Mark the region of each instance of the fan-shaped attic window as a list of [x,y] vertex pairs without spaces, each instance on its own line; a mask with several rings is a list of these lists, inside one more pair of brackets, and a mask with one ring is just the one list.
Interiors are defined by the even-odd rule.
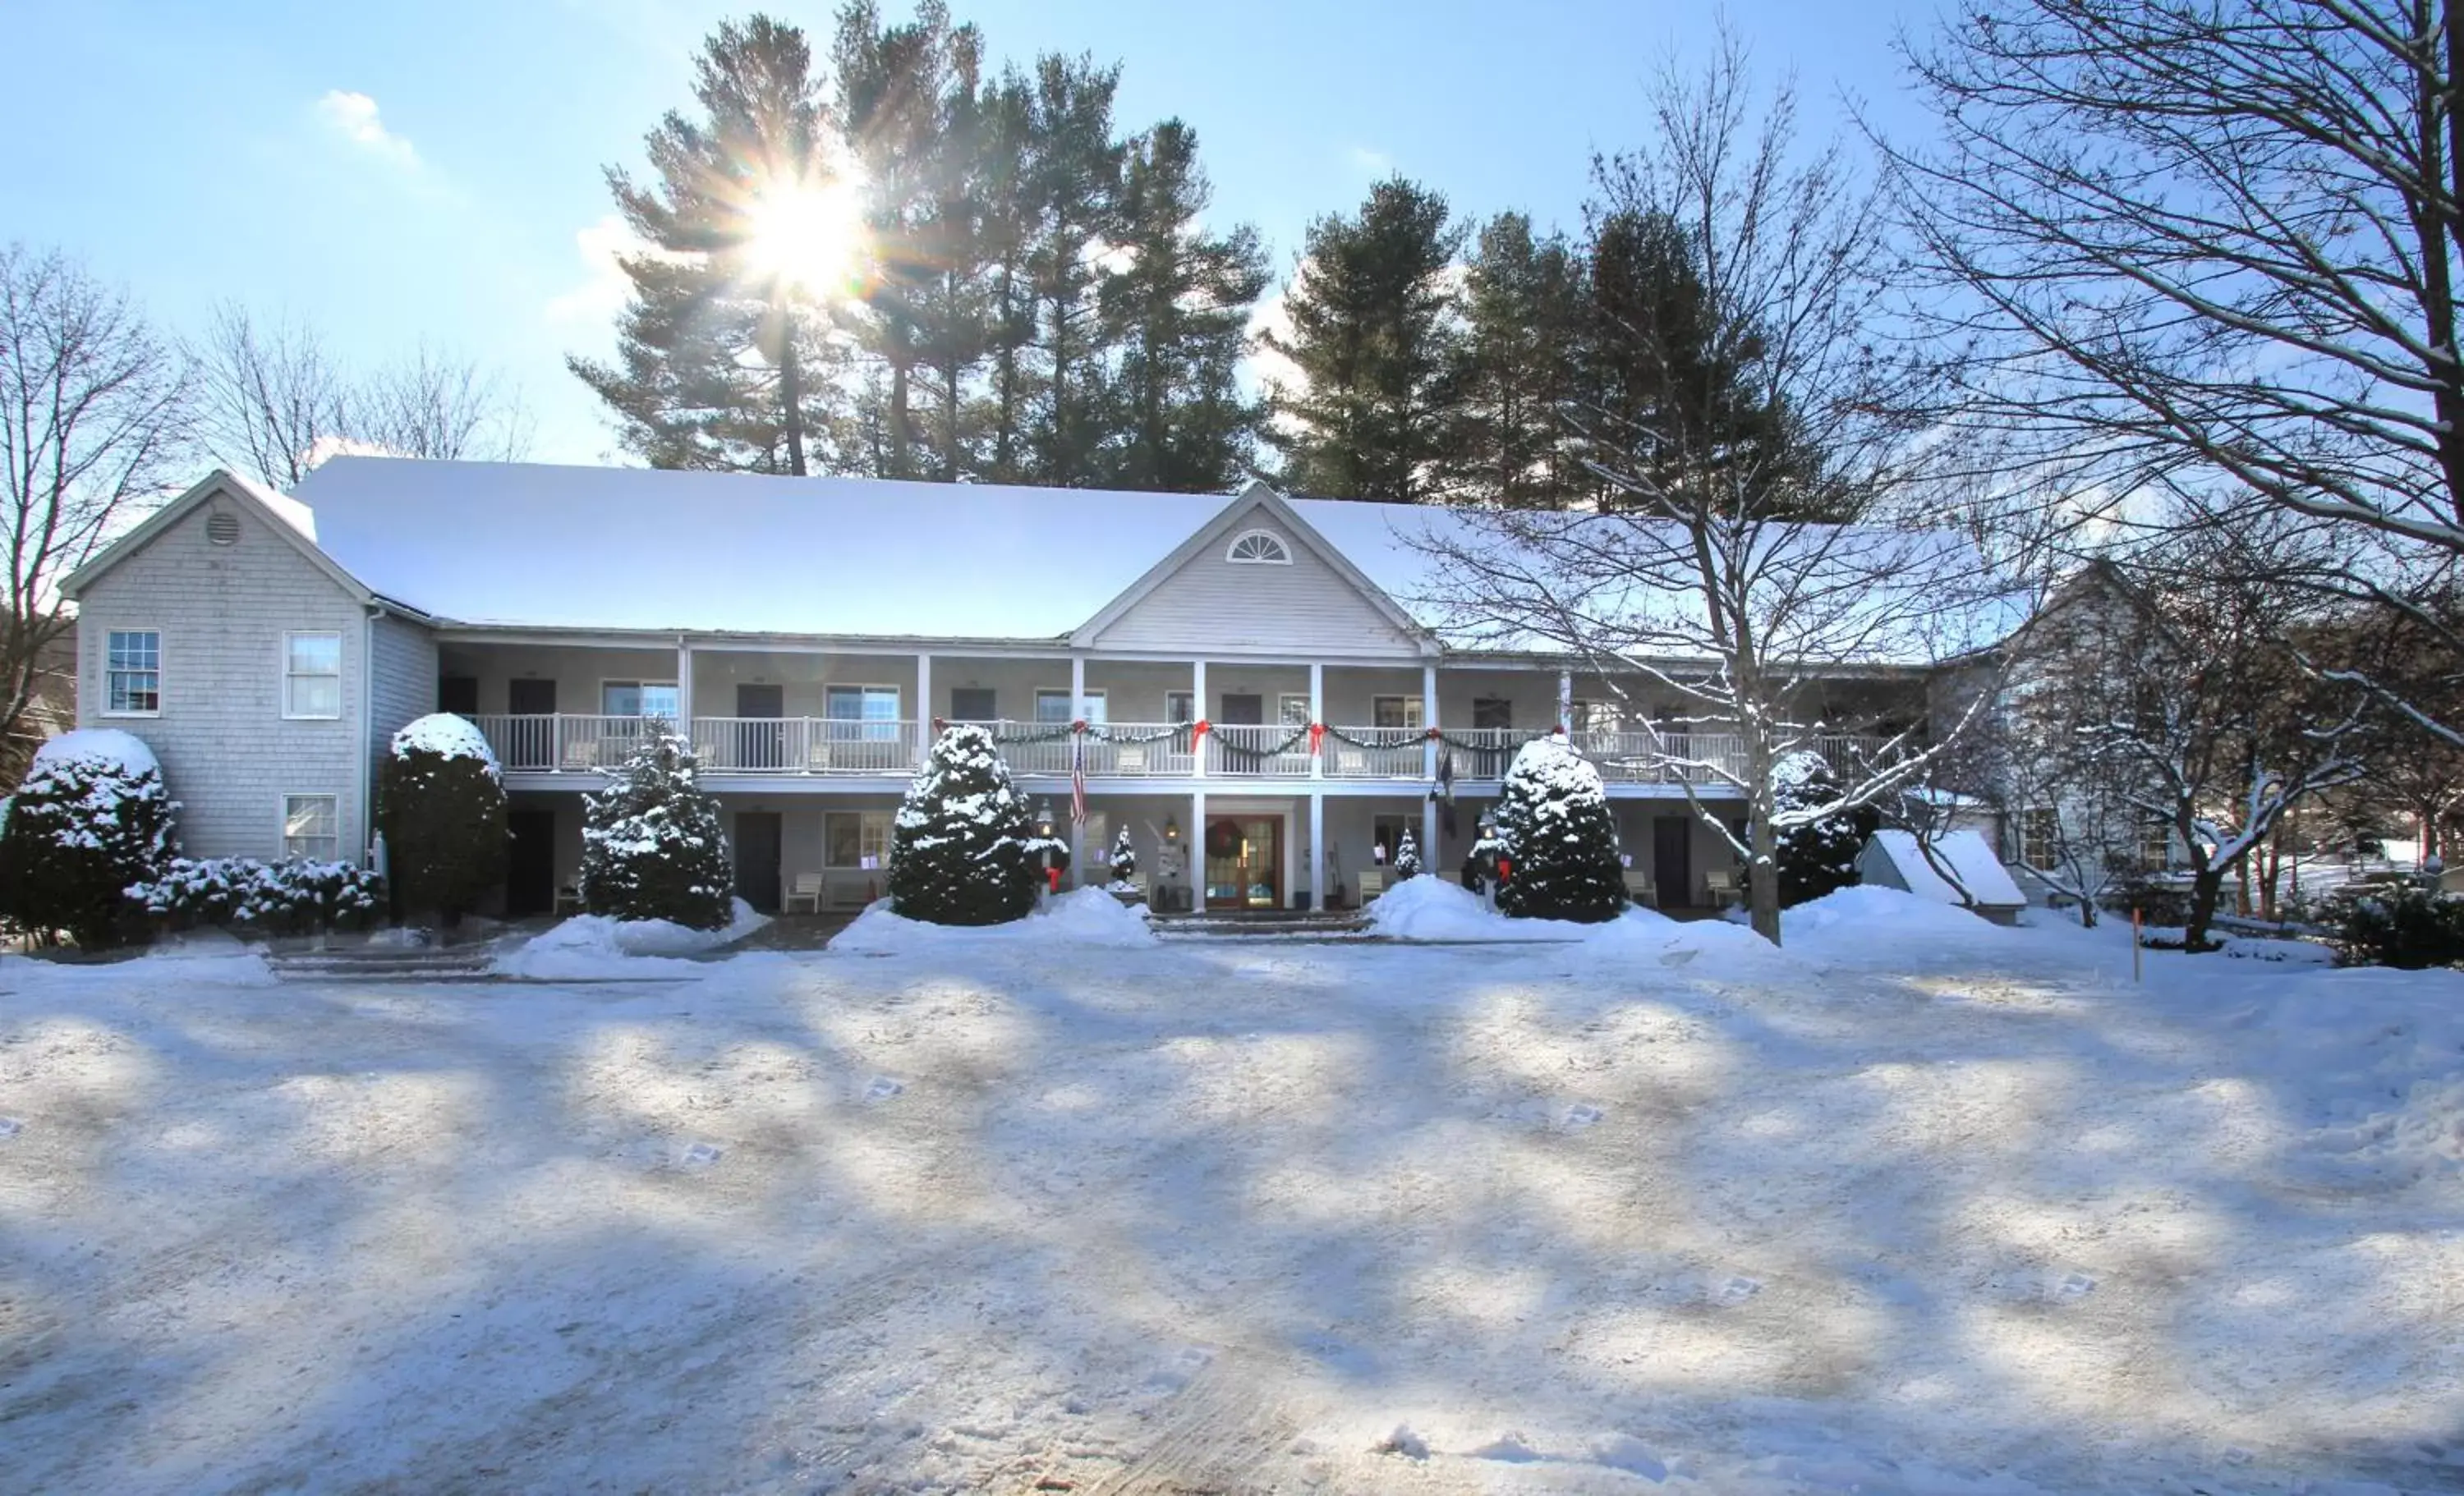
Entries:
[[1251,530],[1237,536],[1231,542],[1226,555],[1227,561],[1238,564],[1291,564],[1291,556],[1287,544],[1281,537],[1265,530]]

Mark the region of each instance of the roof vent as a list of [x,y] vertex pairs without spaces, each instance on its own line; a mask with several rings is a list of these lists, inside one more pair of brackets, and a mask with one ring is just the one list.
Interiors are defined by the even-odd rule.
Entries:
[[210,513],[206,522],[206,535],[210,543],[220,546],[233,545],[240,539],[241,527],[237,517],[229,511],[217,510]]

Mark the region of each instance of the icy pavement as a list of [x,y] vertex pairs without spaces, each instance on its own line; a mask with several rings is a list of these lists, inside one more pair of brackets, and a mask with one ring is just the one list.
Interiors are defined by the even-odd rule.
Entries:
[[1880,1492],[2425,1492],[2464,1486],[2464,979],[2155,955],[2143,989],[2111,935],[1993,928],[1943,913],[1808,923],[1789,953],[1722,947],[1671,966],[1637,946],[983,948],[742,957],[669,985],[271,988],[153,961],[68,975],[1,960],[0,1487],[13,1492],[1170,1490]]

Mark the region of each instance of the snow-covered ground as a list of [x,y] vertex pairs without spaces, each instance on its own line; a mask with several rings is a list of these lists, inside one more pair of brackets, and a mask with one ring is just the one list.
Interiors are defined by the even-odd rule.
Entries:
[[1635,929],[1564,944],[1410,946],[990,940],[725,960],[669,984],[271,987],[242,956],[72,971],[0,959],[0,1483],[10,1492],[1155,1490],[1889,1492],[2428,1491],[2464,1484],[2464,975],[2348,972],[2151,952],[2142,988],[2118,933],[2002,928],[1863,890],[1792,918],[1786,953]]

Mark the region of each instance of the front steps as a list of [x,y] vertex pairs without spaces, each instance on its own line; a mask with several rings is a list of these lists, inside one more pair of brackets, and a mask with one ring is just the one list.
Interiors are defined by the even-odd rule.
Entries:
[[470,981],[490,977],[491,950],[484,943],[440,947],[371,944],[313,947],[270,952],[267,960],[277,977],[284,981]]
[[1364,914],[1354,912],[1271,911],[1217,912],[1206,913],[1153,917],[1151,926],[1160,938],[1178,940],[1273,939],[1367,940],[1377,939]]

